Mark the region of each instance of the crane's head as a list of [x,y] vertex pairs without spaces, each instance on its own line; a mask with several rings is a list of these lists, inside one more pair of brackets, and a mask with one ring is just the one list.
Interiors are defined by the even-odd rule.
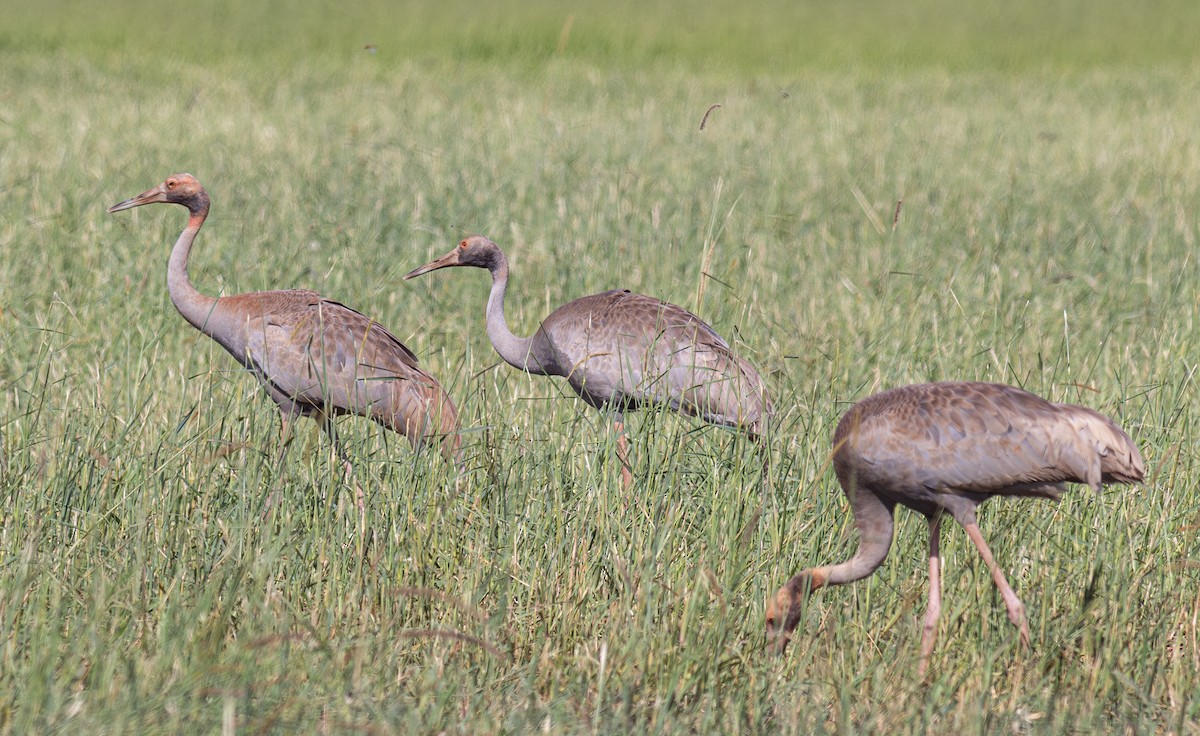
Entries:
[[174,203],[187,207],[193,215],[208,211],[209,199],[203,188],[195,177],[186,173],[171,175],[161,184],[135,197],[123,201],[110,207],[107,211],[113,213],[152,203]]
[[791,635],[801,619],[805,602],[809,594],[825,585],[826,577],[820,568],[803,571],[794,576],[767,601],[766,612],[766,624],[768,647],[772,652],[779,655],[783,654],[790,640]]
[[504,254],[494,242],[481,235],[472,235],[462,240],[457,247],[445,255],[406,274],[403,278],[407,280],[437,269],[455,266],[469,266],[483,268],[494,272],[502,269],[507,272],[507,264]]

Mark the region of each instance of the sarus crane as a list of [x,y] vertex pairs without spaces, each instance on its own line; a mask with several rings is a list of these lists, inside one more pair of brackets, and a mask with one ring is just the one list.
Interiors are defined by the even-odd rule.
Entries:
[[[194,327],[211,338],[251,371],[278,407],[282,418],[283,447],[286,451],[291,419],[310,416],[325,430],[351,481],[353,468],[338,440],[332,419],[341,414],[360,414],[408,438],[415,450],[434,440],[448,459],[457,457],[460,440],[456,407],[435,378],[421,368],[415,355],[392,333],[372,319],[340,303],[305,289],[265,291],[217,297],[201,294],[188,278],[187,267],[191,247],[210,210],[210,198],[194,176],[184,173],[170,176],[160,185],[108,208],[109,214],[153,203],[179,204],[189,211],[189,220],[171,252],[168,268],[168,291],[175,308]],[[363,506],[361,489],[355,482],[360,512]]]
[[801,617],[806,597],[821,587],[851,583],[871,575],[886,559],[893,537],[893,511],[898,503],[926,516],[929,527],[929,594],[922,635],[919,671],[923,677],[933,650],[941,604],[939,526],[944,513],[962,525],[985,562],[1023,644],[1029,646],[1030,636],[1024,607],[997,564],[976,523],[976,508],[991,497],[1012,496],[1057,500],[1069,482],[1086,484],[1098,493],[1104,483],[1140,483],[1144,477],[1143,460],[1131,438],[1109,418],[1087,407],[1054,403],[1009,385],[972,382],[942,382],[905,386],[873,395],[855,404],[838,423],[834,435],[833,465],[839,482],[850,503],[859,537],[858,551],[844,563],[805,569],[794,576],[768,600],[766,622],[771,647],[782,654]]
[[451,252],[403,276],[406,280],[445,267],[468,266],[489,270],[493,281],[485,312],[487,333],[499,356],[510,365],[534,375],[561,376],[588,405],[610,413],[617,435],[623,483],[627,489],[632,483],[624,429],[624,414],[646,405],[661,404],[711,423],[741,429],[756,443],[764,461],[764,482],[769,454],[763,438],[773,409],[763,381],[751,363],[735,354],[726,341],[697,316],[680,307],[626,290],[613,290],[577,299],[557,308],[543,320],[532,337],[514,336],[505,319],[504,304],[509,275],[508,259],[499,247],[486,237],[474,235],[462,240]]

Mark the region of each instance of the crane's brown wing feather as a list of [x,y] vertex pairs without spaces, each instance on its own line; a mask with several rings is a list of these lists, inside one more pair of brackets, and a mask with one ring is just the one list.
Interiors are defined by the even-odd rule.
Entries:
[[729,347],[722,337],[697,316],[678,306],[626,290],[612,290],[578,299],[561,306],[543,321],[541,328],[560,342],[582,342],[589,339],[592,345],[611,347],[652,341],[659,336],[678,337],[677,332],[687,333],[671,344],[681,344],[692,339],[719,346],[728,352]]
[[357,316],[357,320],[352,319],[348,321],[360,321],[371,325],[370,333],[367,338],[368,342],[381,341],[376,348],[391,353],[395,353],[397,358],[401,359],[413,368],[419,368],[419,359],[402,341],[382,325],[354,309],[339,302],[322,297],[321,302],[328,308],[332,308],[336,310],[344,310],[349,313]]
[[872,418],[854,435],[855,451],[862,461],[890,485],[940,492],[956,490],[983,493],[996,492],[1016,485],[1063,480],[1062,475],[1037,439],[1016,428],[1001,432],[963,430],[953,426],[931,427],[920,433],[897,433],[882,425],[878,419]]
[[770,408],[756,370],[735,355],[724,339],[696,315],[675,305],[624,290],[614,290],[573,301],[553,312],[543,323],[540,330],[552,346],[558,363],[578,392],[594,404],[614,403],[629,406],[650,402],[664,402],[678,410],[717,423],[731,425],[755,424]]
[[[1054,405],[1026,391],[998,384],[944,383],[904,387],[867,398],[848,413],[839,426],[835,443],[846,442],[843,466],[849,460],[861,478],[896,488],[922,488],[936,492],[959,491],[984,494],[1012,492],[1014,488],[1054,485],[1063,482],[1078,482],[1100,487],[1103,459],[1115,442],[1120,453],[1127,456],[1133,444],[1111,421],[1099,414],[1067,405]],[[1112,431],[1098,439],[1096,417]]]
[[289,399],[317,407],[330,407],[336,410],[363,413],[378,402],[390,400],[394,381],[409,381],[429,388],[438,386],[436,381],[421,369],[411,351],[381,325],[340,303],[322,299],[313,294],[313,298],[294,302],[287,308],[268,309],[248,323],[247,356],[261,376],[281,394]]

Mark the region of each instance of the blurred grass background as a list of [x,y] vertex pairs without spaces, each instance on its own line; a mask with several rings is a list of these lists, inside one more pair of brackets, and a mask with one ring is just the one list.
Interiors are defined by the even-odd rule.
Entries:
[[556,56],[583,62],[635,69],[654,62],[709,73],[720,72],[790,74],[814,69],[938,67],[959,70],[986,68],[1026,70],[1193,63],[1196,9],[1188,0],[1153,0],[1143,3],[1065,1],[1047,4],[1029,0],[959,3],[948,0],[919,0],[909,3],[765,0],[747,5],[725,1],[688,2],[673,0],[646,3],[623,0],[602,4],[550,1],[472,3],[456,0],[439,3],[311,0],[295,4],[218,2],[150,8],[141,3],[117,2],[100,9],[80,0],[50,0],[44,3],[17,3],[9,9],[2,37],[6,49],[44,51],[83,51],[102,54],[158,54],[161,60],[264,62],[343,59],[368,43],[390,58],[413,58],[428,61],[498,62],[510,68]]
[[[617,3],[604,9],[546,2],[145,5],[131,2],[14,4],[0,20],[0,485],[5,503],[0,538],[0,727],[6,732],[887,732],[1195,732],[1200,729],[1195,396],[1200,83],[1191,37],[1200,7],[1186,2],[949,3]],[[985,569],[960,531],[944,533],[945,609],[931,684],[914,679],[925,594],[925,523],[903,510],[891,559],[871,580],[818,595],[786,660],[762,656],[763,599],[800,567],[846,558],[856,542],[847,507],[826,464],[832,427],[851,401],[900,383],[951,378],[1001,380],[1113,414],[1140,444],[1151,471],[1146,486],[1044,504],[998,501],[983,512],[980,526],[1029,609],[1035,649],[1022,653]],[[410,345],[459,402],[468,431],[468,476],[459,490],[448,466],[356,419],[341,422],[369,497],[368,524],[360,528],[337,464],[314,429],[278,468],[278,417],[250,377],[175,314],[164,289],[167,251],[185,221],[181,210],[155,207],[108,217],[103,209],[184,169],[197,175],[213,197],[213,213],[193,252],[191,277],[206,294],[309,286],[379,319]],[[764,371],[780,408],[771,494],[759,496],[756,464],[738,437],[669,415],[643,414],[630,422],[638,490],[623,494],[606,424],[558,383],[501,367],[483,332],[484,276],[455,270],[404,284],[398,277],[474,231],[492,236],[512,259],[509,322],[525,335],[558,303],[609,288],[628,287],[696,310]],[[264,523],[260,504],[276,489],[281,513]]]

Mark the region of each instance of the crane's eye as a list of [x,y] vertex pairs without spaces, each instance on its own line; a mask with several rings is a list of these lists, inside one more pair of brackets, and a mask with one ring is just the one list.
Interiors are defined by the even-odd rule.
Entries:
[[169,180],[165,183],[168,189],[173,189],[176,187],[177,183],[175,180]]
[[463,249],[466,249],[468,245],[467,240],[466,241],[465,239],[460,242],[459,247]]

